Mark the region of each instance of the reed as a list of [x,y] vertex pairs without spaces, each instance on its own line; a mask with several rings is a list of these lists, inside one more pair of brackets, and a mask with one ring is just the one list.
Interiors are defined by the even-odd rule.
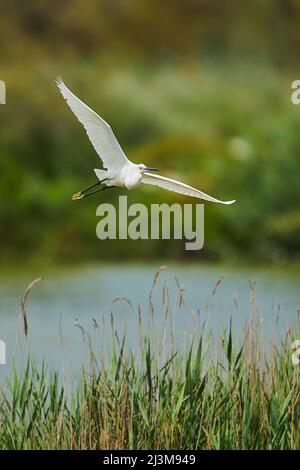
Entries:
[[[260,331],[252,317],[249,321],[242,341],[236,339],[231,326],[220,335],[217,354],[211,354],[207,347],[210,332],[203,328],[197,340],[190,345],[186,352],[175,351],[174,340],[170,347],[173,331],[163,327],[159,346],[141,332],[143,315],[138,305],[137,318],[140,352],[134,354],[126,344],[125,336],[120,338],[114,328],[113,312],[111,326],[114,339],[111,354],[106,358],[95,349],[91,340],[87,342],[90,353],[89,365],[82,368],[81,372],[72,381],[57,371],[53,371],[44,363],[40,365],[28,354],[23,369],[15,364],[0,391],[0,449],[299,449],[300,445],[300,366],[293,365],[291,358],[291,343],[294,338],[290,330],[277,346],[266,353]],[[162,292],[165,304],[161,313],[164,317],[163,326],[171,314],[167,307],[168,295],[165,288]],[[150,322],[153,315],[153,290],[157,281],[158,273],[150,293],[149,310]],[[179,294],[176,307],[184,305],[183,290],[178,284]],[[213,295],[221,283],[222,279],[214,286]],[[92,327],[101,328],[95,319]],[[89,336],[84,329],[82,335]]]

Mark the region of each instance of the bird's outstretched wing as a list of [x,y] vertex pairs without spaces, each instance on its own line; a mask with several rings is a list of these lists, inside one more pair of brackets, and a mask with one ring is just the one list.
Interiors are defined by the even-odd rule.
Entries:
[[162,188],[182,194],[206,200],[212,202],[218,203],[225,204],[229,205],[235,202],[235,200],[229,201],[222,201],[210,196],[205,193],[190,186],[181,182],[168,178],[158,175],[145,172],[143,175],[142,182],[148,184],[154,185]]
[[82,123],[91,142],[96,151],[102,160],[105,168],[110,170],[119,168],[128,162],[128,160],[121,148],[110,126],[98,115],[71,92],[64,83],[60,77],[57,77],[56,83],[61,93],[69,106],[77,118]]

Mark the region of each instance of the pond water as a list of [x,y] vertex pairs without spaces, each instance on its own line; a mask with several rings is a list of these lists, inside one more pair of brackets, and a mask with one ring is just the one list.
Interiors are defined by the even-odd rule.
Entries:
[[[53,269],[47,272],[0,273],[0,339],[6,343],[6,366],[0,366],[0,375],[7,371],[15,353],[28,347],[38,360],[46,359],[56,369],[75,368],[83,364],[87,358],[88,345],[92,342],[94,349],[109,353],[112,345],[112,319],[119,341],[126,333],[126,345],[134,351],[138,349],[144,335],[151,335],[158,348],[164,341],[165,347],[184,350],[199,335],[203,324],[217,338],[223,326],[228,329],[231,317],[233,332],[236,337],[242,337],[249,312],[259,323],[266,342],[275,342],[290,328],[295,326],[300,303],[299,285],[300,272],[296,270],[290,272],[284,269],[240,268],[221,265],[216,266],[206,265],[172,264],[158,275],[149,307],[149,294],[158,265],[150,264],[123,264],[122,266],[112,265],[83,266],[71,269]],[[44,278],[30,291],[26,307],[29,330],[28,340],[24,342],[24,336],[20,302],[27,284],[39,275]],[[182,292],[183,298],[180,302],[179,287],[186,289]],[[140,304],[140,317],[137,311]]]

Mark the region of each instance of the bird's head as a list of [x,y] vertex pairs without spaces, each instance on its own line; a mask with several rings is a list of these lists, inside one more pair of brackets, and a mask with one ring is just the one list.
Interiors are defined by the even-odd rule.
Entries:
[[139,166],[138,167],[141,172],[150,171],[160,171],[160,169],[151,167],[147,167],[145,164],[141,163],[137,165]]

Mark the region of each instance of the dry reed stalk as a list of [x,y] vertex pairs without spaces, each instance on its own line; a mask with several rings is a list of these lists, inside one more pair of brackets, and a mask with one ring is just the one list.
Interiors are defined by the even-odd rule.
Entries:
[[158,278],[161,272],[167,269],[167,267],[165,266],[161,266],[156,272],[154,276],[154,278],[151,289],[150,288],[149,299],[149,314],[150,312],[152,317],[154,312],[154,307],[152,301],[152,297],[155,286]]
[[225,278],[225,274],[223,275],[221,275],[219,279],[216,282],[213,288],[212,292],[212,296],[214,296],[218,288],[221,284],[224,278]]
[[27,287],[24,293],[21,303],[22,312],[23,318],[24,332],[26,339],[28,335],[28,324],[27,317],[26,308],[25,308],[28,297],[29,294],[31,290],[36,284],[42,280],[42,278],[40,277],[31,282]]
[[123,301],[127,303],[130,307],[134,307],[133,306],[132,302],[126,297],[124,296],[119,296],[114,298],[112,303],[117,303],[115,302]]
[[184,291],[185,293],[187,289],[182,287],[181,286],[177,277],[175,275],[175,279],[177,286],[178,290],[177,299],[176,299],[179,309],[184,308],[185,308],[186,304],[184,299],[183,297]]

